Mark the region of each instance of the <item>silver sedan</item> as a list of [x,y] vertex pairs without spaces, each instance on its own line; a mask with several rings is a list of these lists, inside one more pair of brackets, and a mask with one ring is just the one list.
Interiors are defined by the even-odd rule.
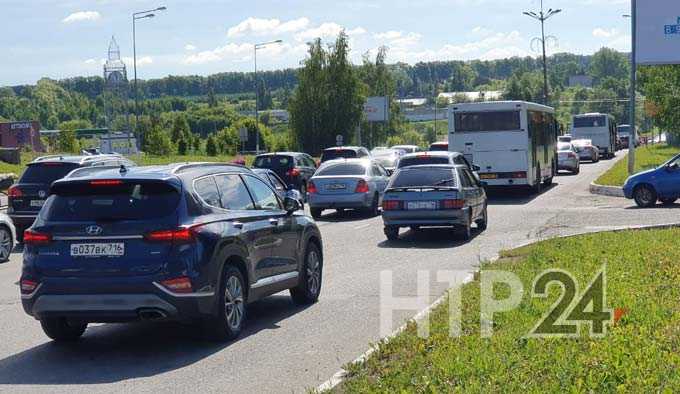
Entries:
[[8,261],[11,253],[16,242],[16,230],[14,225],[11,219],[8,215],[4,213],[0,213],[0,263]]

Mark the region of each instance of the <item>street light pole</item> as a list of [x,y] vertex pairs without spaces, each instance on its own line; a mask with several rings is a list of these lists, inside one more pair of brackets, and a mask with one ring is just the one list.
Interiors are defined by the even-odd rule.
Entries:
[[257,51],[270,45],[275,44],[279,44],[283,42],[282,40],[276,40],[274,41],[267,42],[256,44],[254,46],[254,77],[255,81],[256,105],[255,109],[256,131],[256,154],[259,154],[260,148],[259,114],[259,89],[257,63]]
[[523,14],[537,20],[541,23],[541,36],[540,40],[542,45],[543,73],[544,82],[543,91],[544,104],[548,106],[549,100],[549,88],[548,84],[547,61],[546,48],[545,25],[545,21],[563,11],[560,9],[550,9],[546,12],[544,12],[543,4],[543,0],[541,0],[540,6],[540,10],[538,13],[534,12],[524,12]]
[[[140,117],[139,106],[137,70],[136,47],[136,21],[143,19],[152,18],[156,16],[153,12],[165,11],[168,7],[162,6],[152,10],[136,12],[132,14],[133,40],[133,58],[134,80],[133,86],[135,99],[135,130],[139,132],[139,119]],[[140,134],[140,146],[143,142],[143,136]]]
[[636,147],[637,139],[636,116],[636,70],[637,66],[636,57],[636,26],[637,22],[636,17],[636,0],[631,0],[631,35],[632,39],[631,54],[631,65],[630,98],[630,123],[631,131],[629,143],[628,171],[631,176],[635,173]]

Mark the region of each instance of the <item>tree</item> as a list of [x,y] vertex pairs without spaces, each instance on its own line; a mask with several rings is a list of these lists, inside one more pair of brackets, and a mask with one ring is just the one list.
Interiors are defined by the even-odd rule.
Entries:
[[214,135],[209,135],[206,141],[206,154],[209,156],[217,156],[218,152],[217,142],[216,141]]
[[158,124],[155,124],[150,130],[145,137],[143,150],[149,154],[159,156],[167,156],[171,154],[173,150],[173,145],[168,134],[164,132]]
[[60,131],[57,143],[58,149],[60,152],[69,153],[78,153],[80,149],[79,143],[76,136],[75,129],[68,128],[64,128],[60,130]]
[[188,151],[189,147],[189,145],[185,137],[183,137],[178,141],[177,146],[177,151],[179,155],[186,155]]
[[611,77],[622,80],[625,80],[628,76],[630,72],[630,66],[628,58],[623,54],[612,49],[606,48],[602,48],[592,56],[589,71],[590,76],[594,79],[596,85],[606,78]]
[[174,117],[172,125],[171,136],[173,143],[178,143],[182,139],[188,139],[190,132],[190,128],[189,123],[185,114],[181,113]]

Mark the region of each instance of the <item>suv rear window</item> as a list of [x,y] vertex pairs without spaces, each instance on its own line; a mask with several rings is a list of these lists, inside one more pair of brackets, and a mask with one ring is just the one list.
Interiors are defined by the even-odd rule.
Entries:
[[345,149],[333,149],[324,151],[321,158],[321,162],[323,162],[341,158],[357,158],[357,152],[353,150]]
[[262,168],[275,170],[280,169],[291,169],[294,165],[294,161],[293,157],[289,156],[277,155],[271,156],[263,156],[255,158],[254,167],[257,168]]
[[365,175],[367,171],[366,167],[360,164],[336,164],[338,165],[333,165],[323,168],[316,173],[315,176],[354,176]]
[[444,165],[451,164],[448,157],[439,157],[427,156],[423,156],[404,158],[400,159],[398,166],[400,168],[419,165]]
[[160,182],[127,182],[119,185],[103,186],[93,186],[81,183],[60,185],[52,189],[52,194],[42,211],[44,219],[50,221],[109,221],[132,220],[148,220],[161,218],[169,216],[176,210],[180,200],[180,194],[173,186]]
[[42,163],[38,164],[30,164],[27,168],[18,183],[28,183],[51,184],[55,181],[64,177],[79,166],[77,164],[67,163]]
[[425,168],[416,168],[403,170],[399,172],[390,183],[389,188],[415,187],[428,186],[441,186],[456,187],[457,183],[455,174],[453,170],[444,168],[435,168],[427,167]]

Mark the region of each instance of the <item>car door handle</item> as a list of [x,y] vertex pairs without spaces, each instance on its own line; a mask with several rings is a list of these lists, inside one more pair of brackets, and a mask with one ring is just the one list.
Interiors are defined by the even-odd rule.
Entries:
[[278,226],[279,222],[279,220],[274,218],[270,219],[269,218],[269,223],[273,226]]
[[234,228],[239,229],[243,229],[244,225],[242,222],[235,221],[231,224],[233,224]]

